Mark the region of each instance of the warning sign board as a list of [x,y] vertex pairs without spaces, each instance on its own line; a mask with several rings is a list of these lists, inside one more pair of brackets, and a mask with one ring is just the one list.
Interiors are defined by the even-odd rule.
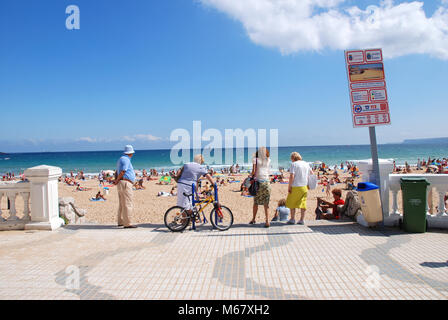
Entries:
[[390,116],[385,76],[382,51],[381,49],[369,49],[367,50],[353,50],[345,51],[346,64],[349,86],[350,98],[353,122],[354,127],[369,127],[381,125],[390,125]]

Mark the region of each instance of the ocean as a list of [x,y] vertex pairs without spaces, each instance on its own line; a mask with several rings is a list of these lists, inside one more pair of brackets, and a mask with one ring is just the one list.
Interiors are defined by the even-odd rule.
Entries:
[[[102,170],[115,169],[116,163],[122,152],[118,151],[90,151],[88,152],[56,152],[34,153],[13,153],[0,155],[0,174],[11,172],[17,175],[27,168],[43,164],[61,167],[64,173],[75,172],[81,170],[88,174],[96,174]],[[322,161],[329,165],[340,165],[341,162],[366,159],[371,158],[370,145],[341,145],[339,146],[312,146],[278,147],[278,167],[288,168],[290,161],[290,153],[297,150],[307,162]],[[394,159],[397,165],[403,165],[406,161],[411,165],[416,165],[417,159],[438,158],[448,157],[448,143],[434,144],[424,143],[426,144],[386,144],[378,146],[379,158],[386,159]],[[180,167],[172,163],[170,159],[170,150],[137,150],[132,160],[134,169],[138,170],[154,168],[160,171]],[[237,149],[222,150],[223,160],[227,152],[233,152],[233,162],[239,164],[244,167],[248,167],[251,162],[247,149],[239,150],[242,156],[237,158]],[[212,167],[218,168],[221,166],[208,163]]]

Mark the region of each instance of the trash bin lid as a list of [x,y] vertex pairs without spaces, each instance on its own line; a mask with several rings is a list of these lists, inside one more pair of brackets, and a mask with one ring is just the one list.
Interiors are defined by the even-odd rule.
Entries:
[[358,185],[357,190],[362,192],[367,191],[379,189],[380,188],[376,185],[372,183],[368,182],[359,182]]
[[430,185],[426,178],[418,177],[411,177],[407,178],[400,178],[400,183],[403,184],[409,184],[413,183],[414,184],[416,183],[421,184]]

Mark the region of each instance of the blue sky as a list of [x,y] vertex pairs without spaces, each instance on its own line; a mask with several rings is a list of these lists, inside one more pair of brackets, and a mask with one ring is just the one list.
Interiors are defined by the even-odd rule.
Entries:
[[[386,54],[385,68],[391,112],[392,126],[377,127],[378,143],[400,142],[404,139],[446,136],[446,75],[448,71],[448,55],[442,40],[446,40],[448,20],[443,1],[423,1],[423,18],[414,1],[397,1],[305,0],[313,10],[296,33],[283,32],[278,24],[280,19],[268,0],[259,0],[261,5],[258,11],[246,6],[238,6],[236,0],[134,0],[130,1],[92,0],[51,0],[41,1],[5,0],[0,3],[0,107],[1,113],[0,152],[121,149],[128,142],[141,149],[168,148],[170,132],[178,127],[192,131],[192,120],[201,120],[203,129],[270,128],[279,129],[279,145],[304,145],[369,144],[368,129],[353,129],[343,48],[351,49],[380,44]],[[355,35],[357,24],[347,24],[349,14],[345,12],[354,6],[364,13],[350,13],[351,22],[357,17],[374,20],[381,26],[377,34]],[[67,30],[65,7],[73,3],[80,8],[81,30]],[[388,24],[402,14],[409,15],[409,26],[401,34]],[[302,19],[304,7],[295,8],[298,16],[284,17],[283,25]],[[435,31],[427,26],[437,9],[438,25]],[[334,24],[336,30],[321,31],[327,20]],[[367,11],[368,5],[376,5],[377,11]],[[313,38],[305,39],[307,34],[312,34]]]

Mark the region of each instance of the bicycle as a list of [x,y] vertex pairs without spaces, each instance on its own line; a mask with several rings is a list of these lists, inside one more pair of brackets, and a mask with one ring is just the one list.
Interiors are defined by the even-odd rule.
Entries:
[[[166,227],[173,232],[179,232],[184,230],[191,222],[193,231],[195,228],[195,223],[201,221],[201,213],[203,218],[203,224],[207,223],[204,212],[205,208],[211,204],[213,204],[213,208],[210,213],[210,221],[213,227],[221,231],[228,230],[232,225],[234,220],[232,211],[227,207],[221,205],[218,200],[217,184],[214,185],[214,194],[211,192],[207,192],[205,199],[200,199],[195,191],[195,185],[193,184],[192,188],[193,194],[188,194],[184,193],[185,196],[191,199],[193,207],[191,212],[179,206],[173,206],[166,211],[164,215],[164,222]],[[196,194],[197,199],[193,196]]]

